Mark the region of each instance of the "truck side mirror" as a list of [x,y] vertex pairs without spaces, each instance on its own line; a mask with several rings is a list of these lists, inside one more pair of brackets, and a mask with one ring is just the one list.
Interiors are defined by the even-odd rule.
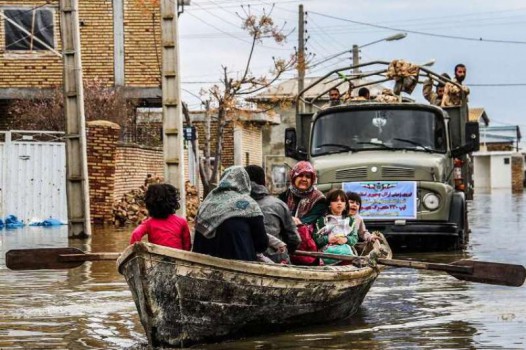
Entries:
[[467,122],[465,125],[465,135],[466,143],[471,145],[471,151],[479,151],[480,147],[480,142],[479,123],[477,122]]
[[465,125],[465,137],[466,143],[463,145],[452,150],[450,154],[454,157],[459,157],[471,152],[478,151],[480,148],[479,122],[467,122]]
[[295,128],[288,128],[286,129],[285,130],[285,141],[284,139],[285,147],[285,155],[286,157],[290,157],[296,159],[297,157],[297,149],[296,151],[297,143],[297,137]]

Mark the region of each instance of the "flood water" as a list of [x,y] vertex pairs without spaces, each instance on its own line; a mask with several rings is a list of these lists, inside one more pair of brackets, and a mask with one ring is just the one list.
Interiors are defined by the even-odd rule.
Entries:
[[[333,324],[306,328],[225,343],[198,346],[199,349],[484,349],[526,349],[526,287],[504,287],[460,281],[444,273],[401,268],[390,268],[384,270],[370,291],[358,313],[352,319]],[[5,266],[4,253],[12,248],[68,247],[67,227],[49,229],[33,227],[0,231],[0,349],[146,349],[146,341],[131,295],[123,278],[117,272],[114,262],[85,263],[80,267],[69,270],[9,271]],[[395,254],[395,258],[410,258],[429,261],[450,262],[463,258],[526,265],[526,194],[516,195],[495,193],[477,195],[470,205],[470,223],[472,231],[468,248],[462,252],[452,252]],[[70,241],[69,245],[84,250],[114,252],[126,248],[130,231],[93,227],[93,237],[86,241]]]

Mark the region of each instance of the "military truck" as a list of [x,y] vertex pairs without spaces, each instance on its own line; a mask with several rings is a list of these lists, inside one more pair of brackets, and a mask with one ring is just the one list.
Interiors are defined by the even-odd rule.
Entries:
[[[359,193],[363,200],[361,213],[369,231],[380,230],[393,246],[415,247],[419,249],[458,249],[464,247],[468,240],[468,210],[466,202],[473,194],[470,153],[479,149],[479,135],[478,122],[468,122],[467,99],[461,85],[419,65],[418,74],[412,79],[421,83],[426,77],[456,87],[462,91],[459,106],[441,107],[425,103],[419,103],[405,94],[395,95],[386,100],[378,98],[369,100],[351,99],[346,103],[321,109],[315,103],[333,87],[341,87],[346,84],[352,84],[354,93],[362,87],[388,83],[392,78],[386,77],[391,62],[376,61],[331,71],[298,93],[297,104],[296,127],[285,129],[285,155],[296,160],[310,160],[318,174],[318,188],[324,192],[337,188]],[[304,94],[319,84],[326,84],[333,81],[315,98],[306,99]]]

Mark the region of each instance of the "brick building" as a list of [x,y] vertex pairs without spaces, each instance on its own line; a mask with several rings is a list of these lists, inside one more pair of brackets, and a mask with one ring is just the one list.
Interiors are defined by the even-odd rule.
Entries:
[[[159,106],[161,93],[160,86],[160,70],[161,60],[159,10],[148,2],[142,2],[131,0],[81,0],[79,4],[79,14],[83,73],[86,80],[96,79],[105,82],[109,88],[116,87],[123,87],[125,96]],[[5,113],[9,100],[31,98],[37,96],[43,91],[62,84],[62,68],[59,0],[0,0],[0,128],[8,130],[10,122]]]

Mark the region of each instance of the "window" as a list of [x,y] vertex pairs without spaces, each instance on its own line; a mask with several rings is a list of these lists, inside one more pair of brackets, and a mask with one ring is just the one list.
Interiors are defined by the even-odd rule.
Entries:
[[3,12],[4,16],[5,40],[5,47],[6,51],[25,51],[48,50],[48,47],[54,48],[54,18],[52,10],[40,8],[34,9],[29,8],[25,9],[5,9]]

